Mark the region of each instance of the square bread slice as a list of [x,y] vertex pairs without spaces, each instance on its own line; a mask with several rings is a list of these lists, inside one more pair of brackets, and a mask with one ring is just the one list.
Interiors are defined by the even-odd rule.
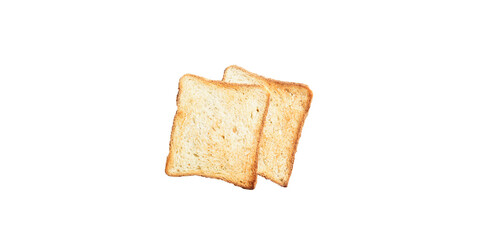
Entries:
[[258,85],[247,85],[228,83],[221,81],[213,81],[186,73],[179,81],[179,91],[177,97],[177,111],[174,119],[170,143],[170,151],[168,156],[165,171],[168,176],[184,176],[195,175],[223,180],[246,189],[254,189],[257,179],[258,145],[261,135],[268,107],[270,95],[266,89]]
[[223,81],[226,82],[246,84],[258,84],[264,86],[270,93],[270,103],[259,147],[259,153],[258,174],[284,187],[288,185],[292,170],[296,151],[302,128],[310,106],[313,94],[311,90],[305,84],[292,83],[279,81],[263,77],[247,71],[240,67],[236,66],[230,66],[225,70]]

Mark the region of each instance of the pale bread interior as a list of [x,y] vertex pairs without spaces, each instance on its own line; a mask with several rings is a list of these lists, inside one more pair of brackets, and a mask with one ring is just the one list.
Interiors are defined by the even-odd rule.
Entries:
[[166,166],[166,173],[171,176],[180,176],[195,175],[213,178],[221,179],[247,189],[253,189],[256,183],[258,146],[260,139],[269,102],[269,92],[264,88],[257,85],[247,85],[227,83],[220,81],[212,81],[196,76],[187,74],[180,79],[177,100],[177,110],[171,135],[170,150]]

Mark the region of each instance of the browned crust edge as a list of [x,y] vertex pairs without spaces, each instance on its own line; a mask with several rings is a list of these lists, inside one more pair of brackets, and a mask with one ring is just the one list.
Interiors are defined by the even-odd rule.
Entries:
[[[225,79],[225,71],[226,73],[229,68],[235,68],[247,73],[248,74],[252,75],[254,77],[259,78],[266,81],[271,82],[278,85],[287,85],[303,87],[307,89],[307,90],[310,94],[310,95],[312,99],[313,93],[309,87],[308,86],[308,85],[301,83],[289,82],[277,80],[265,77],[249,71],[239,66],[235,65],[231,65],[224,70],[224,77],[223,75],[222,81],[226,80]],[[255,85],[253,84],[247,84],[237,83],[240,85]],[[230,83],[228,82],[223,82],[226,83]],[[234,84],[238,84],[236,83],[231,83]]]
[[[295,136],[293,144],[293,150],[290,155],[288,160],[290,165],[289,171],[288,171],[285,182],[280,182],[263,175],[264,174],[258,174],[261,176],[283,187],[287,187],[293,168],[296,153],[299,140],[301,136],[302,129],[306,118],[307,117],[313,96],[313,93],[309,87],[305,84],[290,82],[276,80],[259,75],[249,71],[239,66],[235,65],[231,65],[224,70],[224,74],[222,80],[223,82],[225,79],[225,74],[229,68],[235,68],[240,70],[256,78],[262,79],[262,80],[270,82],[276,85],[286,85],[297,86],[305,88],[308,92],[310,96],[306,104],[305,112],[300,120],[300,122],[297,133]],[[247,85],[249,84],[244,84]]]
[[171,165],[172,159],[172,143],[173,135],[176,125],[178,117],[179,110],[177,107],[176,113],[174,117],[171,133],[169,145],[169,153],[167,157],[166,163],[165,172],[168,176],[174,177],[191,176],[199,176],[214,179],[218,179],[232,184],[248,190],[252,190],[255,188],[257,181],[258,157],[259,149],[259,143],[262,136],[263,129],[268,111],[269,104],[270,98],[270,93],[263,86],[251,84],[240,84],[217,81],[206,79],[206,78],[191,74],[185,74],[180,78],[178,86],[178,93],[176,97],[176,106],[178,106],[178,102],[181,91],[181,80],[186,77],[191,77],[199,79],[206,83],[226,87],[241,88],[245,86],[253,88],[263,89],[267,97],[267,101],[262,118],[261,124],[255,133],[258,139],[256,143],[255,149],[255,157],[253,161],[253,165],[251,173],[252,177],[246,184],[240,184],[219,176],[214,176],[208,175],[198,172],[182,173],[176,175],[170,172]]

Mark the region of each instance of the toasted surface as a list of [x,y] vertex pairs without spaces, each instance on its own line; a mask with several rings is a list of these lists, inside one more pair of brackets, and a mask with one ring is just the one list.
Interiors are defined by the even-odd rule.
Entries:
[[258,147],[268,107],[269,97],[268,91],[259,85],[244,85],[214,81],[188,74],[182,77],[179,82],[179,90],[177,98],[177,111],[174,119],[170,144],[170,150],[166,165],[166,173],[171,176],[180,176],[195,175],[219,179],[229,182],[246,189],[251,189],[255,187],[257,177]]
[[288,185],[292,170],[296,151],[302,128],[310,106],[313,94],[311,90],[307,86],[303,84],[284,82],[266,78],[250,72],[237,66],[230,66],[225,70],[223,81],[227,82],[247,84],[258,84],[264,86],[270,93],[270,103],[259,147],[259,151],[258,174],[284,187]]

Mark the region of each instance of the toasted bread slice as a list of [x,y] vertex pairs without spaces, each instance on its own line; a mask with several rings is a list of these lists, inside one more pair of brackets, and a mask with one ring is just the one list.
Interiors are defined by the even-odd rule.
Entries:
[[232,83],[253,84],[258,84],[264,86],[270,93],[270,103],[259,147],[259,151],[258,174],[284,187],[288,185],[292,170],[296,151],[302,128],[310,106],[313,94],[311,90],[305,84],[292,83],[279,81],[263,77],[245,70],[237,66],[230,66],[225,70],[223,81]]
[[165,171],[168,176],[182,176],[195,175],[223,180],[246,189],[251,189],[255,187],[257,178],[258,146],[268,107],[270,95],[266,89],[258,85],[247,85],[228,83],[221,81],[213,81],[200,77],[187,74],[182,77],[179,82],[179,90],[177,98],[177,111],[174,119],[170,143],[170,151],[168,156]]

